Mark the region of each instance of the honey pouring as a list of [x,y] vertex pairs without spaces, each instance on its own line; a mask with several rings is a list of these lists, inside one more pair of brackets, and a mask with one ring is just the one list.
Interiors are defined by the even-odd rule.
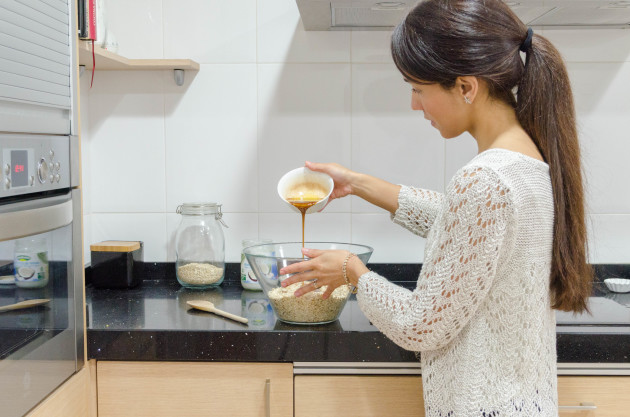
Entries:
[[278,183],[278,192],[281,198],[301,213],[302,221],[302,247],[304,247],[305,239],[305,222],[306,214],[318,211],[323,208],[326,204],[334,186],[332,178],[326,174],[312,171],[307,168],[299,168],[285,174]]
[[307,210],[312,207],[320,201],[327,197],[327,191],[321,184],[315,183],[303,183],[296,186],[288,192],[285,198],[287,202],[288,202],[300,211],[302,218],[302,247],[304,247],[305,239],[305,219]]

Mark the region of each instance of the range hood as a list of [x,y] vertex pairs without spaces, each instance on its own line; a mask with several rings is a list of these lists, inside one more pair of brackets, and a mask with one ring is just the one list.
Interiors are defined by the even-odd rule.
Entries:
[[[562,28],[566,29],[585,28],[630,28],[630,0],[544,0],[540,1],[530,0],[520,0],[516,1],[505,1],[526,25],[536,28]],[[370,0],[336,1],[332,0],[296,0],[305,29],[317,31],[336,30],[391,30],[408,12],[419,0],[386,1]]]

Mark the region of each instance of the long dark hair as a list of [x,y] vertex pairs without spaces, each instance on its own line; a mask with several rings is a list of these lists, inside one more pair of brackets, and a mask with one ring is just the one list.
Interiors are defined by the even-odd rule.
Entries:
[[395,29],[392,36],[391,50],[395,64],[403,75],[413,81],[439,84],[446,89],[453,88],[458,76],[476,76],[488,85],[490,96],[513,106],[519,122],[535,144],[549,166],[554,199],[554,233],[550,287],[555,309],[578,312],[587,310],[586,301],[592,290],[592,271],[587,262],[583,182],[573,97],[566,68],[557,49],[544,37],[534,34],[531,43],[526,49],[526,61],[521,60],[520,49],[528,35],[528,29],[502,0],[428,0],[419,3]]

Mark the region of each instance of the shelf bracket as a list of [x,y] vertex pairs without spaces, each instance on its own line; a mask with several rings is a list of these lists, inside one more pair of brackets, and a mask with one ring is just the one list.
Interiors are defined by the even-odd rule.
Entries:
[[181,69],[174,69],[174,77],[176,85],[181,86],[184,84],[184,78],[185,71]]

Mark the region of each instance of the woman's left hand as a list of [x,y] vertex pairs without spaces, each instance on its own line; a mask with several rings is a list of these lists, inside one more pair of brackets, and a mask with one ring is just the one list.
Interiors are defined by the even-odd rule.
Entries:
[[[294,283],[312,280],[317,280],[310,284],[302,286],[295,292],[295,296],[300,296],[324,286],[328,286],[321,298],[327,299],[337,287],[346,284],[342,271],[343,262],[350,253],[342,250],[322,250],[308,249],[304,248],[302,251],[304,255],[311,259],[287,266],[278,271],[281,275],[290,274],[294,275],[282,281],[282,287],[286,287]],[[347,267],[347,276],[351,279],[350,268],[350,261],[352,261],[354,269],[360,270],[364,269],[366,273],[368,270],[357,257],[353,256],[349,261]],[[356,285],[356,281],[350,280],[351,284]]]

